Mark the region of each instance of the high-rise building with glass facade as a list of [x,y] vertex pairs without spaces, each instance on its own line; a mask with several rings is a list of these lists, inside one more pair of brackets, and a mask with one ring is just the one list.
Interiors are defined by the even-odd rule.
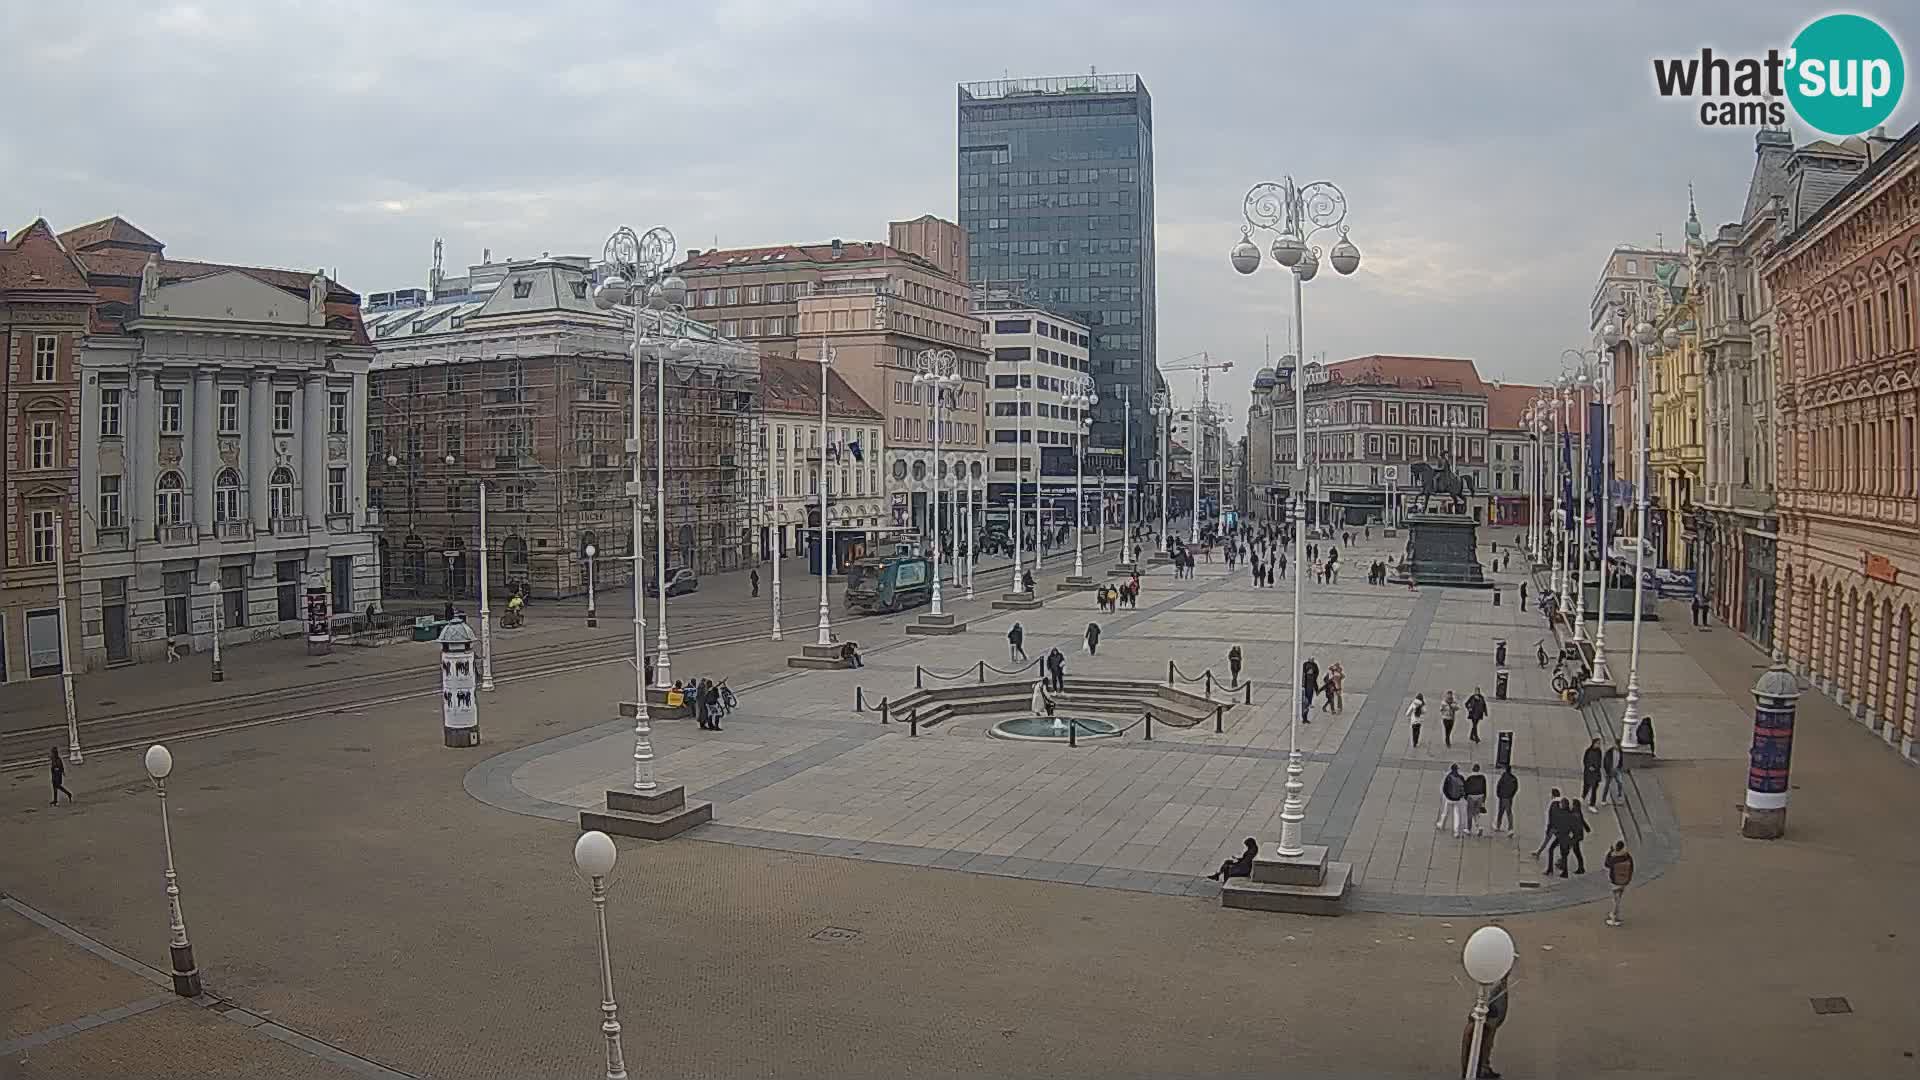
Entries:
[[958,213],[969,238],[969,278],[978,285],[1022,282],[1028,299],[1082,320],[1091,330],[1090,360],[1100,402],[1095,410],[1092,446],[1119,448],[1123,440],[1123,409],[1132,408],[1133,474],[1146,475],[1156,428],[1147,412],[1155,385],[1155,307],[1152,109],[1148,89],[1137,75],[1092,74],[1082,76],[961,83],[958,90]]

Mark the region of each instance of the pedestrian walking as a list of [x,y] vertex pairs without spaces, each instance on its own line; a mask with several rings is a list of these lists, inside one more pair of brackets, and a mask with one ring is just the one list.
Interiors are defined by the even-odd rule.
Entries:
[[69,802],[73,801],[73,794],[64,787],[65,765],[60,755],[58,746],[50,747],[50,772],[53,798],[50,805],[57,805],[60,794],[65,793],[68,798]]
[[1581,844],[1585,836],[1591,831],[1591,827],[1584,817],[1581,800],[1575,799],[1570,802],[1566,816],[1566,838],[1562,845],[1560,870],[1562,878],[1567,876],[1567,857],[1569,853],[1573,856],[1576,866],[1575,873],[1582,874],[1586,872]]
[[[1274,566],[1270,563],[1266,566],[1265,577],[1265,585],[1270,588],[1274,586],[1275,576]],[[1284,561],[1283,559],[1281,565],[1284,571]]]
[[1302,723],[1310,723],[1311,706],[1319,686],[1320,668],[1314,659],[1310,658],[1302,664],[1300,689],[1301,695],[1300,716]]
[[1487,792],[1487,779],[1481,770],[1481,766],[1476,763],[1471,766],[1470,772],[1465,779],[1465,831],[1469,834],[1484,834],[1484,829],[1476,825],[1484,815]]
[[[1533,857],[1539,857],[1548,850],[1553,841],[1559,813],[1563,808],[1564,799],[1561,790],[1556,787],[1550,790],[1550,797],[1546,811],[1546,822],[1542,840]],[[1548,854],[1548,864],[1550,868],[1552,855]]]
[[760,594],[760,577],[757,568],[752,568],[750,572],[751,596],[757,598]]
[[1342,664],[1336,660],[1329,668],[1324,683],[1324,692],[1330,706],[1330,711],[1336,715],[1342,713],[1344,708],[1343,688],[1344,682],[1344,669]]
[[1602,780],[1604,757],[1598,737],[1591,739],[1589,746],[1583,754],[1582,774],[1583,780],[1582,797],[1590,803],[1596,802]]
[[1064,656],[1057,647],[1050,650],[1046,655],[1046,667],[1052,679],[1052,688],[1055,693],[1063,692],[1064,688]]
[[1423,695],[1416,693],[1406,712],[1410,725],[1412,746],[1418,749],[1421,727],[1423,722],[1425,705]]
[[1462,837],[1465,818],[1465,778],[1461,775],[1457,764],[1451,766],[1442,783],[1442,797],[1441,816],[1436,821],[1434,829],[1438,830],[1449,824],[1454,838]]
[[1237,645],[1230,648],[1228,655],[1228,662],[1233,685],[1239,685],[1243,657],[1241,648]]
[[1527,606],[1528,600],[1528,584],[1523,580],[1519,586],[1519,596],[1521,609],[1524,611]]
[[1030,701],[1030,710],[1033,715],[1038,716],[1044,715],[1049,718],[1053,717],[1055,709],[1054,699],[1046,693],[1045,678],[1035,681]]
[[[1281,579],[1285,579],[1287,570],[1288,562],[1286,555],[1283,552],[1278,559],[1278,565],[1279,575]],[[1271,579],[1269,583],[1271,586]]]
[[1600,805],[1607,805],[1613,802],[1625,802],[1623,781],[1624,765],[1624,756],[1616,744],[1607,748],[1602,761],[1603,781]]
[[1028,658],[1023,649],[1024,631],[1021,623],[1015,622],[1007,632],[1007,639],[1010,650],[1010,663],[1026,663]]
[[1502,773],[1495,784],[1496,809],[1494,830],[1500,832],[1502,820],[1506,822],[1506,830],[1510,836],[1513,832],[1513,801],[1519,789],[1517,777],[1513,772],[1510,764],[1502,765]]
[[1089,622],[1085,632],[1086,649],[1090,656],[1096,655],[1101,631],[1098,622]]
[[1455,727],[1459,710],[1459,704],[1453,691],[1449,689],[1444,694],[1440,708],[1445,746],[1451,748],[1451,736]]
[[1478,733],[1478,726],[1487,715],[1488,705],[1480,687],[1476,686],[1466,702],[1466,711],[1470,724],[1469,740],[1477,744],[1482,741]]
[[1634,862],[1625,840],[1617,841],[1605,857],[1604,864],[1608,873],[1612,898],[1612,906],[1604,925],[1614,927],[1622,926],[1621,905],[1624,892],[1633,880]]
[[1692,599],[1692,609],[1693,625],[1702,629],[1710,628],[1710,621],[1708,615],[1709,610],[1707,598],[1702,591],[1696,591]]

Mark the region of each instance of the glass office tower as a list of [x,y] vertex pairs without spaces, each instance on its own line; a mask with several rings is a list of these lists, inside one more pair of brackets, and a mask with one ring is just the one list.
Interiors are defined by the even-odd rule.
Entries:
[[969,236],[969,276],[975,284],[1023,284],[1027,298],[1080,319],[1091,328],[1090,364],[1099,396],[1091,445],[1117,457],[1123,440],[1122,408],[1131,402],[1134,476],[1148,476],[1155,428],[1148,411],[1155,386],[1155,277],[1151,97],[1137,75],[1093,75],[961,83],[958,90],[958,211]]

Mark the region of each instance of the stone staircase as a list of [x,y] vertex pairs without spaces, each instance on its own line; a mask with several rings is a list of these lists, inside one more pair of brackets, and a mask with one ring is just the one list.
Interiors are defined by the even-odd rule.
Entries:
[[[1130,723],[1148,711],[1156,722],[1178,728],[1211,726],[1217,718],[1222,724],[1239,702],[1221,701],[1155,681],[1067,676],[1063,691],[1054,695],[1060,713]],[[905,723],[916,717],[921,728],[933,727],[955,717],[1021,715],[1029,714],[1034,679],[934,685],[886,700],[890,722]]]

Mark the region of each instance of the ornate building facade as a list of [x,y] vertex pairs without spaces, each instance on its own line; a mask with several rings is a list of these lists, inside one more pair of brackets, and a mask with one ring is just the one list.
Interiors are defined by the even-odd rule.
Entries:
[[1916,714],[1920,707],[1920,459],[1916,459],[1916,423],[1920,423],[1920,373],[1915,306],[1920,300],[1920,126],[1892,145],[1865,139],[1860,147],[1871,164],[1806,220],[1783,220],[1774,227],[1783,238],[1763,265],[1764,284],[1772,291],[1783,350],[1778,389],[1780,433],[1778,602],[1786,615],[1778,638],[1796,669],[1911,761],[1916,757]]

